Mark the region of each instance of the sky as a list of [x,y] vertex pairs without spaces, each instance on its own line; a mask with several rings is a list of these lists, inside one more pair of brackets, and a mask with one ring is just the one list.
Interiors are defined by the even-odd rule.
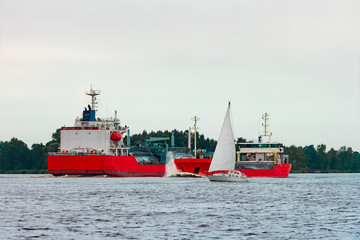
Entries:
[[129,1],[115,0],[67,0],[59,1],[37,0],[1,0],[0,5],[0,141],[8,141],[15,136],[30,146],[35,143],[47,143],[56,129],[62,126],[72,126],[75,119],[90,102],[90,97],[83,94],[91,88],[100,89],[98,117],[112,117],[116,109],[123,125],[131,126],[131,134],[154,130],[185,130],[193,125],[191,118],[197,115],[199,132],[210,138],[218,139],[228,101],[232,104],[232,120],[235,136],[254,140],[261,131],[261,118],[264,113],[270,114],[269,128],[273,135],[272,140],[289,145],[303,146],[325,144],[328,149],[346,146],[360,152],[360,0],[236,0],[133,0]]

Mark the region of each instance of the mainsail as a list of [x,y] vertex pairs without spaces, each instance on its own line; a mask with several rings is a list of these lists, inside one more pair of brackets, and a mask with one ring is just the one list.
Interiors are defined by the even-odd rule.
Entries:
[[209,170],[209,172],[223,170],[234,170],[235,166],[235,157],[236,152],[233,132],[230,119],[230,102],[229,102],[227,110],[223,124],[218,141]]

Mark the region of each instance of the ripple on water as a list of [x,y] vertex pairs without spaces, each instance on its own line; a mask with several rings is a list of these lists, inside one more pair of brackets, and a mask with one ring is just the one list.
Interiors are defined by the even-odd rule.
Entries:
[[26,239],[37,238],[66,239],[86,238],[97,239],[111,238],[120,239],[283,239],[360,239],[360,207],[358,203],[360,188],[360,174],[324,174],[320,175],[302,174],[293,174],[288,178],[281,179],[267,178],[252,178],[247,184],[213,184],[205,178],[73,178],[31,177],[24,175],[8,176],[0,175],[0,186],[2,190],[0,197],[1,226],[0,235],[5,239]]

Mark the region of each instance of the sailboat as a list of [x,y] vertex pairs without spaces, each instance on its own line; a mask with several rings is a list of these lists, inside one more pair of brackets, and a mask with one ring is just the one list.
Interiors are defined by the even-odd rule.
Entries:
[[246,176],[239,171],[235,170],[235,162],[236,152],[233,132],[230,119],[230,102],[229,102],[225,117],[213,158],[210,165],[208,173],[208,177],[210,181],[231,182],[240,182],[247,181]]

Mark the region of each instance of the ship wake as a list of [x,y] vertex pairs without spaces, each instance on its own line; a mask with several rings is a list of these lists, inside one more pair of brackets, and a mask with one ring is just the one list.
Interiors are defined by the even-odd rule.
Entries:
[[172,175],[166,177],[180,177],[195,178],[202,178],[207,176],[203,176],[192,173],[186,172],[178,172]]
[[173,152],[169,151],[167,154],[168,161],[166,165],[165,166],[165,175],[163,176],[168,177],[169,177],[178,173],[178,171],[174,162],[174,157]]

